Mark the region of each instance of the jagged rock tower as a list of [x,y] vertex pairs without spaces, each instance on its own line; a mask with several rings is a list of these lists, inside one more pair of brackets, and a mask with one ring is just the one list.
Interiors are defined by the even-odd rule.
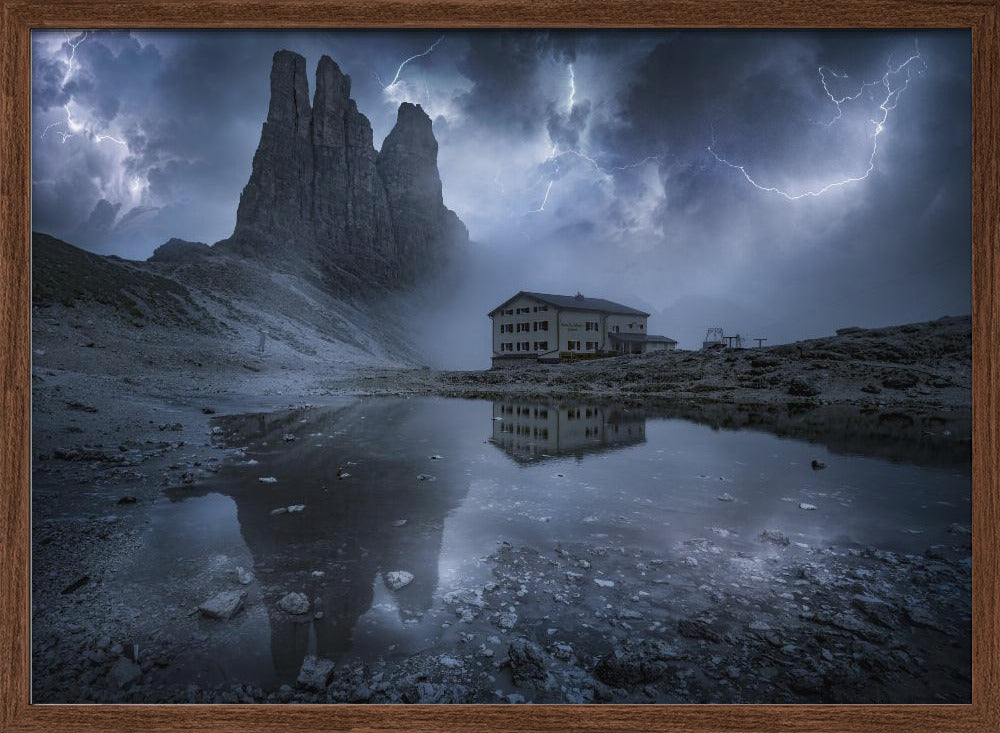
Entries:
[[358,294],[374,289],[400,289],[424,281],[446,263],[453,252],[468,243],[468,232],[456,215],[444,206],[437,164],[438,148],[429,118],[418,105],[404,103],[380,153],[375,150],[371,125],[350,97],[350,80],[330,57],[322,56],[317,67],[315,95],[310,105],[304,57],[284,49],[273,56],[270,104],[249,180],[241,196],[233,235],[219,246],[264,261],[276,269],[316,276],[335,292]]

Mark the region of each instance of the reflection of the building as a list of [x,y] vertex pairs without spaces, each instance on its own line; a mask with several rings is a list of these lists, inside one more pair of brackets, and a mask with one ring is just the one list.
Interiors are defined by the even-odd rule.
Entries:
[[[374,581],[391,570],[406,570],[415,576],[408,586],[389,592],[403,622],[417,620],[431,608],[438,581],[438,566],[445,516],[462,501],[467,483],[448,474],[449,465],[435,463],[435,482],[416,481],[416,476],[427,469],[425,452],[407,456],[390,438],[384,429],[415,418],[425,424],[430,417],[416,415],[417,403],[388,403],[380,407],[366,406],[363,412],[346,408],[335,413],[315,411],[229,418],[223,423],[259,464],[231,466],[220,473],[220,481],[209,489],[227,494],[235,500],[242,536],[253,557],[255,574],[270,621],[272,658],[278,678],[294,680],[307,653],[336,660],[351,649],[355,624],[372,606]],[[292,616],[277,610],[277,601],[290,591],[306,593],[313,605],[308,615]],[[272,509],[296,503],[307,505],[302,513],[272,516]],[[316,433],[340,436],[318,449]],[[265,474],[281,477],[276,485],[261,484],[257,479]],[[289,432],[299,436],[294,442],[283,439]],[[337,479],[344,470],[354,475],[346,479]],[[407,520],[404,526],[393,525],[399,519]]]
[[633,445],[645,442],[645,414],[618,406],[602,405],[598,406],[552,403],[546,404],[510,401],[494,401],[493,406],[493,430],[491,441],[518,462],[533,462],[550,456],[569,455],[580,455]]

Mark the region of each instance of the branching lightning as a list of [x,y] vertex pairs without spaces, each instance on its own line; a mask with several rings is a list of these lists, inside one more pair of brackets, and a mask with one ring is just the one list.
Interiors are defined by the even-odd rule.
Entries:
[[[908,87],[914,73],[920,74],[928,67],[915,43],[914,52],[901,64],[893,67],[891,59],[887,62],[887,70],[879,80],[862,83],[856,93],[837,98],[828,87],[826,74],[828,70],[821,66],[818,71],[821,84],[827,97],[833,104],[836,110],[831,120],[824,124],[829,128],[843,116],[842,104],[860,99],[866,91],[880,88],[884,91],[878,108],[880,113],[868,121],[872,126],[870,141],[871,146],[864,173],[834,181],[819,188],[793,194],[774,186],[764,185],[753,178],[744,166],[730,161],[718,154],[715,149],[716,144],[713,133],[712,142],[707,148],[717,161],[740,172],[751,185],[762,191],[776,194],[790,201],[819,196],[831,190],[867,179],[874,169],[878,150],[878,137],[885,131],[889,113],[896,108],[903,93]],[[840,79],[848,78],[846,74],[841,75],[830,71],[831,76]],[[902,83],[898,83],[897,78],[905,72]]]
[[[560,172],[559,161],[563,158],[569,156],[583,160],[591,166],[597,173],[606,178],[610,178],[614,172],[640,167],[652,161],[659,161],[661,156],[648,156],[636,162],[618,166],[601,166],[595,158],[579,149],[575,148],[570,148],[560,151],[557,142],[552,147],[543,164],[553,164],[554,168],[548,179],[540,206],[525,213],[531,214],[544,212],[554,185]],[[575,106],[576,88],[574,64],[568,64],[568,92],[566,100],[567,114],[571,114]]]
[[[85,130],[84,124],[74,120],[70,108],[70,101],[63,105],[65,119],[50,124],[45,127],[40,135],[40,139],[44,139],[53,128],[65,127],[52,133],[58,136],[61,144],[65,144],[66,140]],[[85,31],[75,38],[64,32],[65,42],[69,47],[69,55],[67,60],[66,71],[60,84],[60,88],[64,88],[74,76],[79,67],[76,57],[77,48],[88,38],[89,31]],[[127,148],[127,142],[110,135],[95,134],[91,135],[96,142],[110,141]]]
[[411,62],[419,58],[429,55],[444,39],[444,35],[442,35],[429,47],[424,51],[414,55],[404,60],[398,67],[394,77],[391,82],[385,84],[376,72],[376,79],[383,89],[388,89],[392,87],[397,83],[404,68]]

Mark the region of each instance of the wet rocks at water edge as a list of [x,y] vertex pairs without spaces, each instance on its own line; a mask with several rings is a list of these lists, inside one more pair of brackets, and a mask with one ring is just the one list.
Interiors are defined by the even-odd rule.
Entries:
[[513,629],[517,625],[518,619],[518,615],[512,611],[508,611],[506,612],[502,612],[496,616],[496,624],[500,629],[507,630]]
[[550,662],[546,653],[535,643],[525,639],[516,639],[509,644],[508,651],[508,663],[514,683],[519,686],[533,686],[548,687],[553,683],[553,679],[548,670]]
[[243,606],[248,594],[244,591],[222,591],[199,605],[198,610],[203,617],[219,620],[229,620],[238,613]]
[[407,571],[398,570],[396,571],[390,571],[385,574],[385,584],[392,590],[397,590],[406,586],[412,582],[414,578],[413,574]]
[[294,592],[290,592],[279,600],[278,605],[279,609],[289,614],[296,615],[302,615],[308,613],[310,606],[309,599],[304,593]]

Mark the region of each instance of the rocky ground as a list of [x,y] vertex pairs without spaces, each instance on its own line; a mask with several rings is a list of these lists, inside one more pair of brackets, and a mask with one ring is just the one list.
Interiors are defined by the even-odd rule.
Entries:
[[33,323],[33,649],[35,701],[350,702],[932,702],[968,702],[968,667],[954,662],[970,656],[970,540],[965,527],[954,527],[954,543],[901,557],[878,549],[801,548],[779,534],[755,539],[756,550],[734,552],[706,537],[657,556],[639,548],[553,542],[548,548],[500,547],[489,559],[495,580],[452,598],[460,641],[454,649],[390,664],[337,666],[323,659],[308,663],[297,686],[265,691],[238,683],[202,690],[163,682],[174,654],[168,644],[134,646],[142,605],[111,594],[108,583],[145,539],[152,509],[168,487],[198,485],[232,454],[212,440],[212,417],[365,394],[425,394],[603,399],[668,406],[689,419],[844,444],[860,429],[952,455],[955,444],[969,445],[971,343],[969,318],[866,331],[760,350],[672,353],[513,370],[454,373],[390,367],[393,357],[370,353],[363,372],[349,366],[341,345],[300,333],[301,339],[329,345],[306,354],[293,337],[269,343],[263,354],[250,347],[258,327],[230,303],[193,302],[218,319],[225,334],[188,328],[179,338],[174,324],[121,316],[121,304],[38,304]]
[[876,329],[844,329],[842,335],[777,346],[744,350],[672,351],[554,365],[537,364],[485,371],[447,372],[390,369],[351,374],[345,379],[322,382],[331,390],[381,394],[445,394],[458,396],[610,399],[648,404],[711,403],[763,406],[798,405],[819,406],[832,404],[874,408],[901,407],[911,409],[968,408],[971,391],[971,320],[968,316],[943,318],[933,322]]

